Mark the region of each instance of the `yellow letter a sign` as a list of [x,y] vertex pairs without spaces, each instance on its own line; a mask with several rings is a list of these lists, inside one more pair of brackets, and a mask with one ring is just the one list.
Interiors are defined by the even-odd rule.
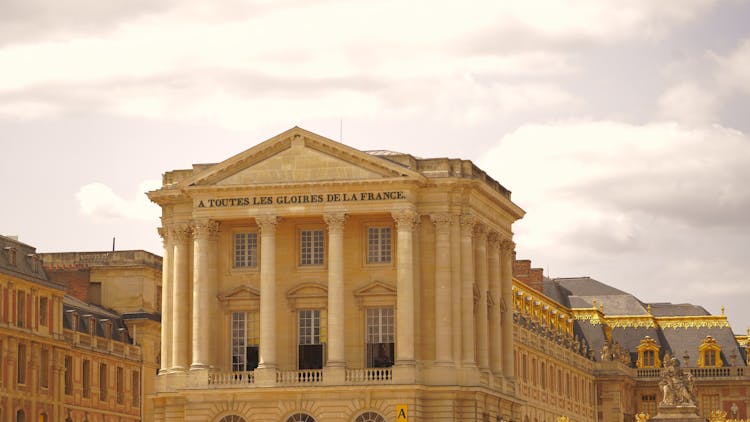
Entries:
[[396,413],[397,415],[396,422],[408,422],[408,410],[407,405],[397,405],[396,408]]

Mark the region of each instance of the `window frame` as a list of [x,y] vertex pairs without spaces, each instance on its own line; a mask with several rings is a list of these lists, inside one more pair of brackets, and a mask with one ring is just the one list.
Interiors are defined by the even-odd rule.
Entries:
[[[258,271],[260,260],[260,232],[257,228],[253,228],[248,226],[249,227],[238,227],[230,230],[229,249],[231,253],[229,266],[232,271]],[[245,236],[245,252],[243,256],[246,265],[238,265],[237,238],[240,234]],[[251,234],[255,238],[254,255],[252,254],[248,245],[248,238]],[[252,260],[252,265],[247,263]]]
[[[396,317],[395,307],[391,306],[373,306],[365,308],[364,317],[364,323],[365,367],[370,368],[385,368],[392,367],[395,362]],[[391,360],[382,364],[376,364],[377,357],[370,347],[378,347],[382,348],[384,344],[390,356],[385,356]]]
[[[363,236],[365,244],[364,251],[364,261],[366,266],[389,266],[393,264],[394,258],[394,250],[395,248],[393,223],[389,223],[385,222],[371,222],[365,223]],[[383,233],[387,229],[388,237],[387,241],[383,239]],[[377,251],[373,253],[373,244],[375,244]],[[377,236],[374,240],[373,235]]]
[[[328,230],[322,225],[304,225],[298,227],[296,231],[296,241],[297,267],[300,269],[322,269],[326,267],[328,259],[327,255],[328,235]],[[304,246],[305,238],[308,233],[310,234],[310,243],[309,262],[304,261],[307,254],[304,250]],[[321,238],[317,239],[318,232]]]

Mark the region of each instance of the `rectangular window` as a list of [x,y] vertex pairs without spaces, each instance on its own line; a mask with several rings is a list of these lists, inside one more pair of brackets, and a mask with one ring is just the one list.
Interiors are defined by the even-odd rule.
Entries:
[[257,256],[258,248],[257,233],[253,232],[234,233],[234,268],[250,268],[257,267]]
[[367,264],[378,263],[391,263],[391,227],[385,226],[387,227],[368,227],[367,240]]
[[117,404],[124,405],[124,369],[121,367],[116,367],[116,398]]
[[641,396],[641,407],[640,411],[649,415],[655,416],[657,414],[657,410],[656,395],[654,394],[645,394]]
[[721,410],[719,398],[719,394],[706,394],[701,397],[701,407],[700,405],[701,416],[709,419],[712,412],[717,410]]
[[646,367],[654,367],[655,365],[655,351],[653,350],[645,350],[643,353],[643,361],[644,359],[643,366]]
[[139,407],[140,405],[141,386],[140,385],[140,374],[138,370],[133,370],[131,376],[131,381],[132,403],[132,407]]
[[393,308],[388,307],[382,308],[368,308],[366,312],[366,361],[367,367],[391,367],[393,364],[394,348],[394,321]]
[[257,368],[259,359],[259,335],[258,312],[233,312],[231,324],[232,348],[232,371],[251,371]]
[[103,363],[99,365],[99,401],[107,401],[107,365]]
[[39,300],[39,324],[43,326],[48,326],[48,298],[42,296]]
[[16,323],[17,327],[21,328],[25,327],[26,303],[26,297],[24,291],[18,291],[16,299]]
[[65,356],[64,361],[65,372],[64,379],[64,391],[66,395],[72,395],[73,375],[73,360],[71,356]]
[[322,265],[324,261],[324,234],[323,230],[318,229],[314,230],[302,230],[300,233],[300,265]]
[[82,394],[84,398],[89,398],[91,391],[90,387],[91,385],[91,365],[90,360],[83,360],[82,365]]
[[40,381],[40,386],[43,388],[49,388],[48,380],[49,381],[49,349],[42,349],[40,355],[40,375],[39,373]]
[[714,350],[708,349],[710,350],[705,350],[703,353],[704,358],[703,361],[703,365],[711,367],[712,366],[716,366],[716,354],[717,354]]
[[323,347],[320,340],[320,310],[300,310],[298,313],[298,369],[321,369],[323,365]]
[[26,384],[26,368],[27,364],[26,359],[26,344],[18,344],[17,349],[17,384]]

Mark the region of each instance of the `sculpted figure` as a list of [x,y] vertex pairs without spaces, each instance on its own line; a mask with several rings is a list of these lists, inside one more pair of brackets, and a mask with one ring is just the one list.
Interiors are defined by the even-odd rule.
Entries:
[[662,391],[663,397],[659,405],[668,406],[695,406],[694,385],[694,380],[691,372],[685,372],[680,368],[680,364],[677,358],[672,358],[667,354],[665,357],[664,365],[659,383],[660,390]]

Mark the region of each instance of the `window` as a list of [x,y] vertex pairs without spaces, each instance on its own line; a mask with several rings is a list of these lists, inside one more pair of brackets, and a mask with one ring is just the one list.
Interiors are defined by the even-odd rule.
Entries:
[[720,355],[721,353],[721,349],[717,342],[713,337],[709,335],[703,341],[699,348],[699,352],[698,367],[714,367],[723,365]]
[[41,297],[39,300],[39,324],[43,326],[48,326],[48,297]]
[[355,419],[355,422],[386,422],[385,418],[379,414],[375,412],[365,412],[361,414]]
[[391,227],[386,226],[384,227],[368,227],[367,240],[367,264],[378,263],[391,263]]
[[131,386],[132,398],[131,403],[133,407],[139,407],[140,405],[140,374],[138,370],[133,370],[131,374]]
[[703,366],[716,366],[716,353],[713,351],[704,351],[703,354]]
[[22,328],[25,326],[26,302],[26,296],[24,291],[18,291],[16,295],[16,323],[17,327]]
[[286,422],[316,422],[314,418],[311,416],[305,413],[296,413],[286,419]]
[[82,394],[84,398],[90,398],[91,372],[91,367],[90,360],[83,360],[82,365]]
[[233,312],[231,324],[232,346],[232,370],[236,372],[251,371],[257,368],[259,359],[259,335],[258,312],[249,313],[245,312]]
[[394,323],[393,308],[388,307],[384,308],[368,308],[366,312],[366,361],[367,367],[390,367],[393,365],[394,347]]
[[701,416],[702,416],[708,419],[713,411],[721,409],[721,405],[719,399],[719,394],[706,394],[701,397],[701,407],[700,405]]
[[298,369],[320,369],[323,365],[323,347],[321,343],[320,310],[309,310],[298,310]]
[[43,388],[49,388],[48,380],[49,381],[49,349],[42,349],[40,355],[40,375],[39,373],[40,386]]
[[124,404],[124,369],[121,367],[116,367],[116,400],[117,404]]
[[253,232],[242,232],[234,234],[234,268],[250,268],[257,267],[257,255],[258,250],[257,233]]
[[246,422],[246,420],[240,416],[236,415],[227,415],[229,416],[225,416],[218,421],[220,422]]
[[545,362],[541,362],[540,379],[540,386],[544,389],[548,388],[547,387],[546,380],[546,364]]
[[99,367],[99,401],[107,401],[107,365],[103,363]]
[[15,248],[13,247],[6,247],[7,253],[8,251],[8,256],[9,264],[15,266],[17,262],[17,252]]
[[651,367],[655,366],[655,351],[653,350],[645,350],[643,353],[643,366],[646,367]]
[[645,394],[641,396],[641,407],[640,411],[649,415],[654,416],[657,414],[657,410],[656,395],[654,394]]
[[18,410],[16,413],[16,422],[25,422],[25,414],[23,410]]
[[18,344],[17,349],[17,384],[26,384],[26,344]]
[[324,232],[320,228],[315,230],[302,230],[300,233],[300,265],[306,266],[309,265],[322,265],[324,260]]
[[72,395],[72,382],[73,376],[72,378],[73,365],[72,356],[65,356],[64,361],[65,372],[64,379],[64,391],[66,395]]

